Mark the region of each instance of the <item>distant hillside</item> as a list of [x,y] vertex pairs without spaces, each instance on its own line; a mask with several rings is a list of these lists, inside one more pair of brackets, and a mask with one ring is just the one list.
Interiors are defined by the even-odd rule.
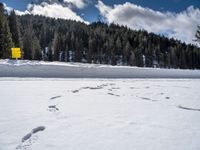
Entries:
[[[0,33],[6,33],[8,39],[0,40],[2,44],[0,47],[0,58],[6,58],[10,57],[10,53],[8,50],[11,46],[21,47],[23,51],[23,59],[34,60],[59,61],[74,62],[81,62],[117,65],[126,65],[144,67],[178,68],[187,69],[200,69],[200,48],[193,45],[187,45],[176,40],[156,35],[152,33],[148,33],[145,31],[134,31],[126,27],[113,24],[108,25],[101,22],[96,22],[89,25],[79,22],[69,20],[55,19],[39,16],[27,15],[19,17],[13,12],[9,15],[5,15],[5,11],[1,11],[1,20],[4,20],[2,24],[0,20]],[[9,44],[3,47],[6,40]]]

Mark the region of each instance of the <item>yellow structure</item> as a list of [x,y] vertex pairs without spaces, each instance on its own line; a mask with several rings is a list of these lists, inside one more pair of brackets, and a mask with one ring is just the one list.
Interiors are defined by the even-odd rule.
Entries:
[[21,49],[19,48],[13,48],[11,49],[12,53],[12,59],[20,59],[21,57]]

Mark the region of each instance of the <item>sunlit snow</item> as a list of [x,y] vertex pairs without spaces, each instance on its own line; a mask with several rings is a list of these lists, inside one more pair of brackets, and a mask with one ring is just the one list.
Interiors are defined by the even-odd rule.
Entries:
[[199,90],[200,84],[200,79],[178,79],[167,79],[104,79],[38,79],[32,78],[28,79],[20,78],[0,78],[0,150],[166,150],[196,150],[200,149],[199,138],[200,140],[200,94]]

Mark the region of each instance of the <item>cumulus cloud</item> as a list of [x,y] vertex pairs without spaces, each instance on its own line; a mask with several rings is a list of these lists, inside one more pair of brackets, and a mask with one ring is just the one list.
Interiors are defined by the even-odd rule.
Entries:
[[84,22],[86,23],[86,21],[85,21],[78,15],[77,14],[77,13],[73,11],[68,7],[55,3],[51,4],[45,3],[41,3],[40,5],[32,4],[34,5],[29,4],[28,6],[28,10],[30,14],[36,15],[40,15],[48,17],[57,18],[68,19]]
[[8,13],[9,13],[14,9],[8,6],[4,3],[3,4],[5,9]]
[[82,9],[86,7],[87,5],[88,0],[64,0],[64,2],[72,5],[80,9]]
[[[15,10],[15,13],[18,15],[23,15],[31,13],[30,12],[26,10],[27,11],[22,12],[24,11]],[[8,13],[9,15],[11,11],[14,10],[13,8],[8,6],[4,3],[3,4],[5,9]]]
[[[16,14],[19,15],[24,15],[29,14],[36,15],[40,15],[48,17],[64,19],[68,19],[78,21],[83,22],[87,24],[89,24],[89,23],[80,17],[76,12],[71,9],[70,8],[69,6],[60,4],[61,3],[51,3],[43,2],[39,4],[28,4],[27,6],[27,10],[23,11],[15,10]],[[12,10],[14,9],[10,7],[8,7],[5,3],[4,5],[4,6],[8,13]]]
[[193,43],[194,45],[193,39],[195,39],[195,34],[197,29],[197,25],[199,25],[200,23],[200,10],[196,9],[192,6],[188,7],[187,10],[180,12],[181,13],[163,12],[155,11],[151,9],[142,7],[128,2],[121,4],[112,6],[108,6],[103,3],[102,1],[98,1],[98,3],[96,6],[100,12],[100,13],[105,19],[108,23],[116,23],[121,25],[125,25],[133,29],[139,30],[140,29],[144,29],[148,31],[148,32],[152,32],[158,34],[162,34],[166,35],[170,38],[174,38],[182,41],[188,43]]
[[28,14],[29,14],[31,13],[27,10],[23,11],[15,10],[15,13],[20,16]]

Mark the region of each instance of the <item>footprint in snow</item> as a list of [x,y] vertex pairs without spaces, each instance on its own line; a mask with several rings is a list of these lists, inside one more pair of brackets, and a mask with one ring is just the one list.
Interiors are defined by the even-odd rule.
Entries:
[[117,95],[112,93],[108,93],[108,95],[119,97],[121,96],[119,95]]
[[31,146],[35,143],[37,142],[38,138],[38,137],[37,133],[45,130],[46,127],[44,126],[41,126],[37,127],[33,129],[32,130],[32,131],[27,134],[21,139],[21,144],[15,148],[17,149],[15,150],[27,150],[31,149]]
[[134,87],[130,87],[130,89],[139,89],[141,88]]
[[150,98],[146,97],[142,97],[136,96],[139,98],[143,100],[155,102],[159,100],[154,100]]
[[55,112],[59,111],[59,110],[56,105],[52,105],[48,106],[48,111],[53,112]]
[[118,87],[113,87],[110,89],[117,90],[121,88]]
[[54,96],[56,97],[51,97],[50,100],[58,99],[59,98],[63,96]]
[[72,93],[78,93],[80,91],[78,90],[73,90]]
[[93,87],[82,87],[76,90],[73,90],[72,93],[77,93],[81,91],[82,90],[88,90],[86,89],[93,90],[97,90],[102,89],[106,86],[108,85],[103,85],[105,84]]
[[184,107],[180,105],[176,107],[178,107],[178,108],[186,110],[195,111],[200,111],[200,109],[196,108],[194,108]]

